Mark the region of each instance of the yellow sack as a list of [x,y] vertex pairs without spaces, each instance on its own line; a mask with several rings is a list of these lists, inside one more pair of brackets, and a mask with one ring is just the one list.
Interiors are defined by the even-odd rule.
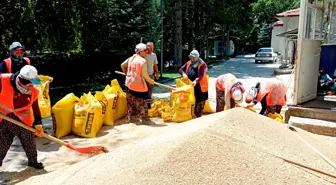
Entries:
[[148,115],[151,117],[160,117],[165,121],[171,121],[172,118],[170,105],[169,104],[167,100],[154,100],[154,101],[151,106],[151,109],[148,110]]
[[275,113],[274,114],[270,113],[267,115],[270,119],[271,118],[279,122],[284,123],[284,120],[281,114]]
[[95,97],[96,100],[98,100],[102,107],[102,113],[101,122],[103,123],[105,115],[106,115],[107,105],[108,101],[104,94],[101,92],[96,92]]
[[107,100],[107,107],[106,112],[103,123],[106,125],[113,126],[115,122],[116,121],[121,118],[125,116],[127,112],[127,106],[126,93],[123,92],[117,80],[115,79],[111,81],[111,86],[109,85],[108,84],[102,92],[105,96]]
[[102,106],[100,102],[94,98],[94,97],[90,92],[87,94],[84,93],[81,97],[80,100],[75,106],[74,121],[72,127],[72,132],[77,135],[80,136],[88,138],[92,138],[96,137],[97,134],[102,126]]
[[54,133],[57,138],[60,138],[65,136],[71,133],[72,126],[73,120],[74,109],[75,103],[79,101],[79,98],[72,93],[68,94],[56,103],[52,108],[52,117],[53,123]]
[[51,116],[51,106],[49,92],[50,84],[53,80],[53,78],[49,76],[39,75],[40,79],[42,80],[42,84],[38,85],[34,85],[39,91],[38,100],[41,116],[42,118],[46,118]]
[[[171,94],[171,105],[172,121],[177,123],[187,121],[193,119],[194,115],[195,100],[193,87],[190,87],[187,91],[173,92]],[[191,81],[189,79],[185,79],[179,78],[181,79],[176,79],[176,87],[180,87],[184,85],[187,80]]]

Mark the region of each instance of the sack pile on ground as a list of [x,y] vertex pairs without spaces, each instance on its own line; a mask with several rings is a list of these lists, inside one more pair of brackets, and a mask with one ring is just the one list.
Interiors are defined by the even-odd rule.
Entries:
[[284,119],[281,114],[276,113],[272,114],[273,113],[270,113],[266,116],[273,119],[281,123],[285,123]]
[[127,107],[126,98],[126,94],[122,90],[117,80],[112,80],[111,85],[107,85],[104,90],[100,92],[96,92],[94,96],[90,92],[86,94],[85,92],[80,98],[76,97],[73,93],[67,95],[56,103],[52,108],[52,115],[54,124],[54,128],[55,136],[59,138],[63,137],[71,133],[71,132],[79,136],[87,138],[92,138],[96,137],[99,131],[103,125],[114,126],[115,121],[125,116]]

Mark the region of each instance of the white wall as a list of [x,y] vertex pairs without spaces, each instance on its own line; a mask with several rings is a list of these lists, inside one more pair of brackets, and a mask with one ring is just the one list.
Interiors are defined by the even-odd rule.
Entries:
[[274,50],[275,52],[279,52],[283,53],[284,52],[285,42],[285,38],[283,37],[279,37],[275,35],[277,35],[284,32],[284,30],[283,26],[275,26],[277,27],[273,27],[272,32],[271,46]]
[[300,47],[299,58],[300,62],[297,62],[296,66],[295,77],[294,95],[293,104],[295,105],[303,103],[316,98],[317,94],[317,84],[318,74],[320,62],[320,55],[321,41],[315,40],[309,40],[303,39],[299,47]]

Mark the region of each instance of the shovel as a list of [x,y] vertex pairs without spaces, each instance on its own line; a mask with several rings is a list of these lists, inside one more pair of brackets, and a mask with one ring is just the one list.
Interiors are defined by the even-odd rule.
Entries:
[[[166,88],[174,92],[181,92],[186,91],[194,85],[188,85],[181,87],[175,88],[171,86],[169,86],[156,82],[154,82],[154,84],[161,87]],[[115,71],[115,73],[126,76],[125,73],[119,71]]]
[[[106,153],[108,152],[107,148],[106,148],[102,146],[98,146],[82,147],[83,148],[76,147],[72,145],[54,137],[45,133],[44,132],[43,137],[53,142],[57,143],[77,152],[85,154],[99,153],[102,152]],[[0,117],[12,123],[30,131],[35,133],[36,131],[36,129],[28,126],[27,125],[16,120],[0,113]]]

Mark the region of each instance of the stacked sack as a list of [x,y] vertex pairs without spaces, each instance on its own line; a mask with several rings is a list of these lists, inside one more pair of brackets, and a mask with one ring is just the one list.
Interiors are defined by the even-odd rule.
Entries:
[[86,94],[85,92],[80,98],[76,97],[73,93],[67,95],[53,106],[52,110],[55,136],[58,138],[65,136],[71,133],[71,132],[79,136],[87,138],[91,138],[96,137],[100,129],[104,125],[114,126],[115,121],[125,116],[126,114],[126,94],[122,90],[117,80],[112,80],[111,85],[106,86],[106,88],[101,92],[96,92],[94,96],[90,92]]
[[148,110],[148,115],[151,117],[161,117],[165,122],[170,121],[171,121],[172,118],[171,113],[171,108],[168,102],[168,100],[154,100],[154,101],[151,106],[151,109]]

